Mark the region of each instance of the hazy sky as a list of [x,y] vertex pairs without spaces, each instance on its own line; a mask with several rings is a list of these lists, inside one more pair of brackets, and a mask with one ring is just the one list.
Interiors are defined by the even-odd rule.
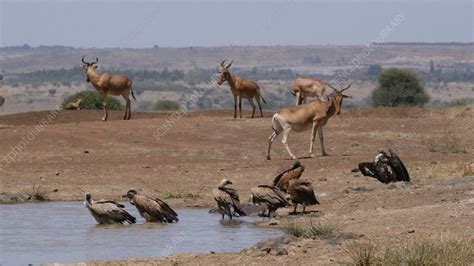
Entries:
[[178,47],[190,46],[247,45],[257,45],[294,44],[298,45],[315,44],[365,44],[378,37],[397,15],[402,14],[404,19],[383,41],[452,42],[472,42],[474,33],[474,5],[472,0],[438,1],[418,0],[384,1],[330,0],[322,1],[269,1],[114,1],[110,0],[94,1],[30,1],[18,1],[0,0],[1,27],[0,46],[23,45],[62,45],[80,47],[131,47],[135,48],[150,47],[154,45]]

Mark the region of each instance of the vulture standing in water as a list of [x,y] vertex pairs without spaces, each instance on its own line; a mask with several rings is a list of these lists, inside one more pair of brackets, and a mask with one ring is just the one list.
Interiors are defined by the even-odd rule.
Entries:
[[125,206],[118,203],[114,201],[101,200],[97,201],[92,200],[91,194],[87,193],[85,196],[85,201],[84,203],[89,210],[92,215],[99,224],[122,224],[126,222],[130,224],[136,223],[136,218],[123,209]]
[[154,199],[144,196],[137,195],[137,191],[133,190],[129,190],[126,195],[130,200],[131,205],[135,205],[141,216],[148,222],[156,222],[167,223],[178,222],[178,214],[167,204],[163,201],[157,198]]
[[228,215],[231,220],[233,216],[246,216],[245,212],[241,209],[240,202],[238,192],[234,189],[225,186],[232,184],[232,182],[226,179],[223,179],[218,187],[218,188],[212,190],[214,199],[217,203],[219,211],[222,215],[222,219],[224,219],[225,215]]
[[271,213],[276,211],[279,208],[285,207],[290,205],[284,192],[281,191],[278,187],[265,185],[261,185],[251,189],[251,200],[253,204],[264,205],[268,208],[268,217],[270,218]]
[[385,151],[381,150],[377,156],[375,157],[374,162],[363,162],[359,164],[359,169],[364,176],[370,176],[375,178],[381,182],[386,184],[392,182],[397,182],[401,181],[410,182],[410,177],[407,170],[405,166],[396,153],[389,149],[389,156]]
[[298,203],[303,205],[303,213],[305,213],[305,209],[306,205],[320,204],[316,198],[312,185],[309,181],[301,180],[291,180],[290,184],[288,188],[288,193],[292,202],[294,205],[294,209],[293,214],[295,214]]
[[290,168],[283,171],[277,176],[274,178],[273,182],[273,186],[274,186],[278,187],[281,191],[286,192],[287,192],[290,180],[300,178],[305,169],[305,167],[301,164],[299,160],[295,160]]

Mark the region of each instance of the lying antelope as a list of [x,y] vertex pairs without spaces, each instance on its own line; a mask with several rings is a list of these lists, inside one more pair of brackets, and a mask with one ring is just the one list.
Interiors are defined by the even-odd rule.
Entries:
[[66,107],[64,108],[67,110],[81,110],[80,103],[81,105],[82,100],[83,99],[79,98],[74,102],[71,102],[67,103]]
[[316,97],[321,98],[326,90],[327,86],[331,88],[336,89],[332,85],[321,80],[309,77],[305,77],[301,76],[296,79],[293,84],[293,89],[292,94],[296,97],[296,101],[295,105],[299,105],[306,101],[306,97]]
[[327,122],[329,118],[335,114],[340,115],[342,103],[344,98],[349,98],[351,97],[343,94],[345,90],[349,89],[351,85],[350,85],[340,91],[333,88],[334,92],[329,95],[329,100],[326,102],[317,99],[307,104],[293,106],[281,109],[272,117],[272,126],[273,132],[269,138],[269,142],[267,156],[267,160],[271,159],[270,154],[272,142],[274,141],[279,134],[283,132],[282,142],[292,159],[296,159],[296,157],[291,151],[287,143],[288,137],[291,131],[301,132],[307,130],[312,126],[311,140],[309,153],[312,158],[313,156],[313,146],[316,132],[318,132],[322,155],[323,156],[327,155],[324,148],[323,137],[323,127]]
[[87,72],[87,82],[91,82],[96,89],[103,97],[103,105],[104,115],[102,119],[104,121],[106,121],[108,117],[108,113],[107,100],[108,95],[118,96],[121,95],[125,99],[126,103],[126,108],[125,113],[123,119],[128,121],[131,117],[131,108],[130,91],[134,100],[136,100],[133,92],[132,85],[132,80],[126,76],[122,75],[113,75],[109,73],[100,73],[96,72],[97,66],[94,65],[98,63],[98,58],[96,58],[96,62],[86,62],[83,57],[81,61],[84,65],[81,67]]
[[255,98],[257,102],[260,112],[262,118],[263,116],[260,100],[260,97],[265,104],[266,102],[261,95],[260,89],[258,85],[253,81],[247,80],[237,75],[231,75],[229,69],[231,67],[233,60],[225,67],[225,60],[221,62],[221,74],[217,85],[222,85],[226,81],[227,81],[234,97],[234,118],[238,117],[237,116],[237,98],[239,102],[240,119],[242,116],[242,97],[248,100],[252,108],[252,118],[254,118],[256,107],[252,99]]

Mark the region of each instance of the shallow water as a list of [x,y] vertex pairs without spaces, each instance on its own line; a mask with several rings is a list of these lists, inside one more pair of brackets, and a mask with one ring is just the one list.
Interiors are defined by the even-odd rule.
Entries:
[[265,218],[246,217],[237,218],[232,221],[221,221],[219,214],[208,213],[208,209],[177,209],[180,221],[172,224],[145,224],[134,207],[127,203],[125,209],[138,219],[137,224],[131,225],[98,225],[85,207],[82,202],[53,202],[49,203],[32,203],[12,205],[0,205],[0,214],[2,218],[2,223],[0,231],[0,265],[18,265],[61,262],[81,262],[100,259],[116,259],[132,257],[138,257],[165,256],[169,254],[180,252],[222,252],[239,251],[254,244],[262,239],[279,236],[283,233],[277,230],[253,227],[249,222]]

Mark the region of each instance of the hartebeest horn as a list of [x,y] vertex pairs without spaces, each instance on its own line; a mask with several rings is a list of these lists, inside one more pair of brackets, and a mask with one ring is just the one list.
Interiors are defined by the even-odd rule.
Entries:
[[83,56],[81,60],[83,62],[81,63],[88,64],[84,59],[85,59],[85,56]]
[[231,61],[226,67],[226,69],[229,69],[233,62],[233,60],[231,60]]
[[221,65],[221,67],[225,68],[224,64],[226,60],[223,60],[220,65]]
[[351,84],[350,84],[345,88],[340,91],[341,92],[343,92],[351,87]]
[[326,83],[329,87],[336,91],[338,90],[329,83]]
[[98,58],[96,58],[96,62],[89,63],[92,65],[99,63],[98,62]]

